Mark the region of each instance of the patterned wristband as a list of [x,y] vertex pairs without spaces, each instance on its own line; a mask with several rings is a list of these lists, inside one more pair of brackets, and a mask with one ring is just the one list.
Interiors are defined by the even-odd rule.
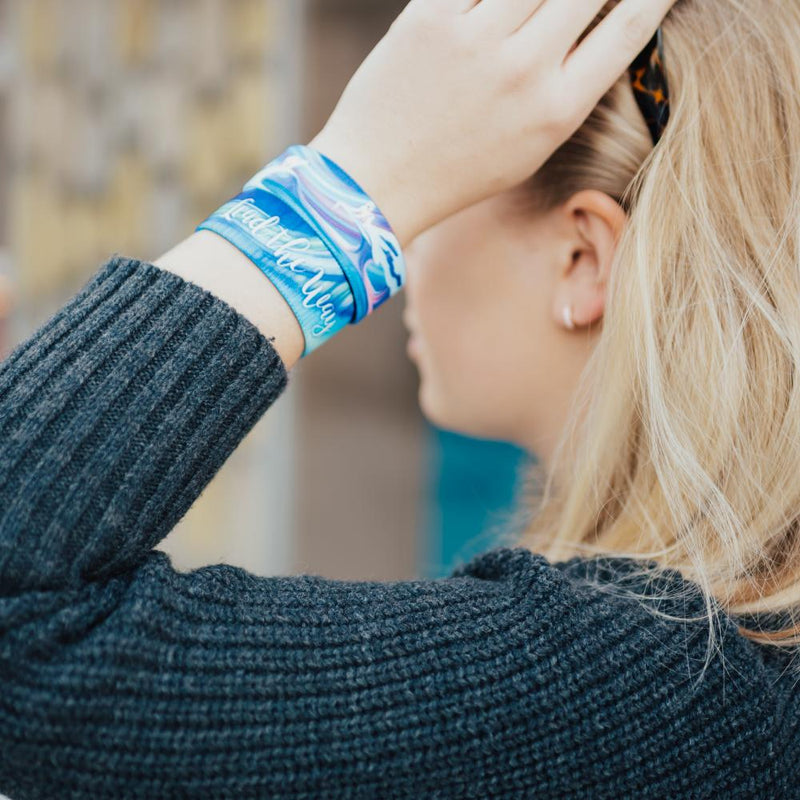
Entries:
[[196,228],[210,230],[224,237],[250,258],[271,281],[287,301],[302,329],[305,341],[303,357],[316,349],[351,321],[354,315],[353,293],[338,262],[307,221],[278,197],[258,189],[247,189],[225,204]]
[[220,208],[197,228],[212,230],[227,239],[250,258],[272,281],[290,305],[303,330],[305,341],[304,356],[313,351],[347,324],[358,322],[402,288],[405,280],[405,264],[399,244],[387,221],[367,194],[335,163],[317,151],[302,145],[292,145],[248,181],[241,193]]

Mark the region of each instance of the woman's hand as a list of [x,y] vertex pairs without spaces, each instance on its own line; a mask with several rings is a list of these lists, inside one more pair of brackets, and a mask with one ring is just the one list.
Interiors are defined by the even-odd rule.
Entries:
[[334,160],[358,182],[384,213],[402,244],[449,215],[526,180],[574,132],[647,43],[675,0],[623,0],[577,48],[572,48],[607,0],[411,0],[350,80],[325,127],[309,145]]

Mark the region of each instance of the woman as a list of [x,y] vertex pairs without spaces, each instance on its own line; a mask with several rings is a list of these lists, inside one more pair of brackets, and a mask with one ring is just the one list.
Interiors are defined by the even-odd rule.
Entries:
[[[659,37],[669,79],[670,121],[660,94],[646,124],[623,70],[659,59],[648,43],[671,1],[623,0],[593,29],[600,0],[413,0],[352,79],[327,125],[309,146],[282,155],[183,242],[152,264],[115,256],[34,336],[17,348],[0,370],[0,743],[0,790],[16,800],[38,797],[797,797],[798,695],[787,648],[741,635],[734,612],[715,614],[724,658],[707,658],[709,586],[739,611],[787,612],[797,603],[789,466],[799,445],[792,381],[798,188],[797,107],[798,5],[730,0],[678,0]],[[404,280],[404,250],[423,408],[435,420],[472,433],[508,437],[540,452],[554,478],[524,546],[490,550],[441,580],[381,583],[326,580],[317,576],[259,578],[224,564],[177,574],[164,553],[154,549],[282,390],[296,360],[397,292]],[[569,408],[584,372],[597,376],[589,405]],[[605,556],[555,559],[595,544]],[[746,564],[750,581],[731,579]]]

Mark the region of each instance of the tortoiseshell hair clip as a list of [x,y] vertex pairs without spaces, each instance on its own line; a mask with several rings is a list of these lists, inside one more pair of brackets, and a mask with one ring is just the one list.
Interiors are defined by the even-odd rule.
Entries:
[[635,97],[649,128],[654,144],[658,144],[669,119],[669,94],[665,71],[662,28],[660,26],[655,35],[629,68],[630,75]]

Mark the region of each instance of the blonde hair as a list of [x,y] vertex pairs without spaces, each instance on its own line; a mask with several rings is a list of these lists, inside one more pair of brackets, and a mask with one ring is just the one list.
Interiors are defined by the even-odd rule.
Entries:
[[520,543],[553,561],[603,554],[636,559],[647,576],[672,568],[701,588],[709,626],[709,649],[715,645],[714,620],[717,615],[786,614],[790,622],[778,631],[740,625],[743,636],[785,649],[800,645],[800,381],[796,380],[800,359],[800,4],[795,0],[679,0],[662,25],[672,116],[662,139],[655,149],[625,74],[582,126],[520,190],[528,209],[543,211],[565,202],[574,192],[593,187],[615,198],[629,214],[615,256],[600,336],[581,380],[568,424],[546,475],[535,467],[523,499],[538,506],[526,516]]

